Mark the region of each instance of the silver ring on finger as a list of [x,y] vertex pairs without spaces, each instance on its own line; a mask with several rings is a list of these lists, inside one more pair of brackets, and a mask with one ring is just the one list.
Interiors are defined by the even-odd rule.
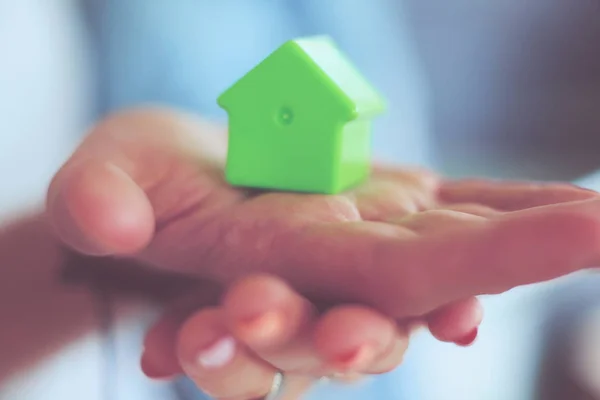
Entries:
[[280,400],[284,394],[285,384],[285,377],[283,373],[279,371],[275,373],[269,393],[265,396],[263,400]]

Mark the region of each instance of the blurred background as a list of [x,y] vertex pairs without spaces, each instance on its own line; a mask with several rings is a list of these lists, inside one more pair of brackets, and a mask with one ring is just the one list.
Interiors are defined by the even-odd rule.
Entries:
[[[473,176],[550,180],[576,180],[600,167],[600,2],[596,0],[507,0],[492,2],[417,0],[342,1],[294,0],[211,1],[191,0],[0,0],[0,220],[6,221],[41,204],[48,181],[94,121],[112,111],[149,102],[160,102],[218,119],[225,118],[214,102],[217,94],[287,39],[307,34],[330,34],[390,101],[390,112],[378,122],[374,142],[376,154],[400,162],[424,164],[456,177]],[[585,276],[518,290],[486,300],[487,314],[478,342],[467,350],[437,343],[425,335],[418,338],[398,376],[404,394],[389,398],[435,400],[600,399],[600,319],[596,311],[596,276]],[[102,336],[87,337],[13,382],[0,382],[0,399],[76,399],[101,399],[107,383],[101,379]],[[119,362],[118,398],[173,398],[165,387],[147,384],[136,364],[144,326],[133,321],[116,332]],[[64,381],[77,368],[77,380]],[[600,178],[586,183],[600,189]]]
[[547,0],[480,2],[457,0],[442,3],[431,0],[407,0],[406,5],[422,65],[426,71],[433,101],[433,129],[438,156],[448,172],[459,175],[481,173],[492,176],[526,177],[534,179],[571,179],[597,167],[600,118],[600,2],[593,0]]

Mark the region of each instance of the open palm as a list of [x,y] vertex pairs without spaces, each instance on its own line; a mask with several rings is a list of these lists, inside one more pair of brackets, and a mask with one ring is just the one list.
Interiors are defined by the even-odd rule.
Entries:
[[374,168],[372,176],[363,186],[338,196],[265,192],[232,188],[223,179],[223,165],[226,148],[225,135],[215,126],[167,111],[149,110],[123,113],[99,125],[58,173],[49,191],[48,208],[57,231],[64,241],[83,253],[129,257],[168,271],[187,274],[228,285],[256,273],[282,278],[293,290],[315,302],[365,304],[397,320],[426,318],[434,334],[446,341],[473,328],[480,318],[475,295],[503,292],[519,285],[547,280],[593,265],[600,252],[600,199],[597,194],[570,185],[477,181],[447,182],[428,172],[381,166]]

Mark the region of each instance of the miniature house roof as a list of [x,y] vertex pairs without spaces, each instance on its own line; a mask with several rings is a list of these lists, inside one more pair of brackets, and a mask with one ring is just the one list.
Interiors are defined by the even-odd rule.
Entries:
[[228,107],[238,91],[242,91],[244,79],[259,69],[273,57],[292,57],[305,61],[308,67],[321,71],[322,78],[343,101],[344,107],[347,111],[350,120],[358,118],[371,117],[383,112],[385,108],[384,100],[380,95],[359,72],[328,36],[316,36],[288,41],[223,93],[218,100],[219,105],[224,108]]

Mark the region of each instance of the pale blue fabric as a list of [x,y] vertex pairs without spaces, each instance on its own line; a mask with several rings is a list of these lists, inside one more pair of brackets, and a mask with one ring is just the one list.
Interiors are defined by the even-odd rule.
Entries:
[[377,121],[374,144],[377,155],[409,163],[432,164],[428,132],[428,104],[426,87],[406,24],[404,11],[397,0],[302,0],[218,0],[106,0],[101,12],[95,13],[96,35],[101,51],[98,59],[102,66],[100,87],[103,95],[103,112],[148,101],[167,103],[211,116],[225,117],[214,101],[219,93],[286,40],[299,36],[315,34],[329,34],[342,46],[368,78],[389,100],[389,113]]
[[[215,101],[220,92],[285,41],[295,37],[316,34],[327,34],[333,37],[389,101],[388,114],[377,121],[373,149],[378,156],[402,162],[433,166],[429,144],[427,91],[407,27],[405,13],[398,0],[251,0],[105,0],[92,14],[93,39],[97,43],[101,97],[100,112],[105,113],[125,107],[151,102],[167,104],[217,118],[225,118],[224,112],[218,108]],[[405,369],[375,379],[358,387],[323,387],[315,391],[315,398],[332,400],[341,399],[398,399],[413,398],[409,392],[409,369]]]

